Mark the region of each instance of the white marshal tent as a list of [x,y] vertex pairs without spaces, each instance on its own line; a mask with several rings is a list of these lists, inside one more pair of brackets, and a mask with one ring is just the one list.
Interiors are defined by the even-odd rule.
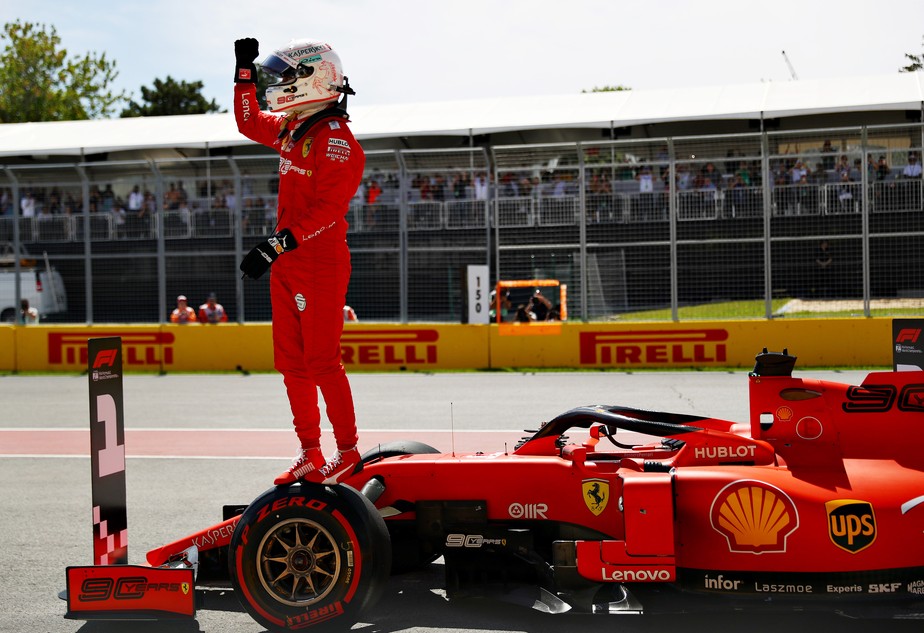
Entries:
[[[445,140],[445,145],[459,144],[458,138],[529,132],[529,141],[562,140],[561,131],[623,129],[669,123],[686,124],[693,134],[702,122],[759,121],[858,113],[877,122],[907,122],[910,111],[919,122],[924,104],[924,72],[850,78],[788,81],[676,89],[615,91],[552,96],[501,97],[469,100],[378,105],[363,105],[361,92],[350,100],[351,126],[358,139],[382,147],[401,138],[404,147],[413,146],[414,139]],[[61,160],[108,154],[109,160],[168,150],[184,153],[254,145],[238,133],[231,113],[106,119],[82,121],[0,124],[0,161],[18,158]],[[872,113],[894,113],[893,120],[877,119]],[[824,118],[815,118],[815,127],[823,125]]]

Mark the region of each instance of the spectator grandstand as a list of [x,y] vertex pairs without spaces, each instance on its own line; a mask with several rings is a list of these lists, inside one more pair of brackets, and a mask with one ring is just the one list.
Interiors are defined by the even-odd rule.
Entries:
[[[668,310],[675,319],[679,305],[724,301],[765,300],[766,308],[750,316],[770,318],[775,298],[808,298],[818,294],[812,271],[813,248],[821,239],[831,243],[835,261],[829,291],[839,298],[864,300],[924,295],[918,246],[922,235],[922,180],[917,165],[924,145],[922,73],[868,80],[884,97],[872,103],[864,87],[848,82],[723,87],[708,99],[679,91],[591,94],[537,102],[511,98],[504,103],[436,104],[414,117],[395,107],[351,108],[359,141],[367,148],[367,170],[347,217],[355,267],[348,301],[369,320],[459,320],[461,277],[465,264],[490,264],[493,279],[556,278],[569,284],[572,319],[608,319],[647,310]],[[267,285],[241,283],[236,265],[247,246],[274,229],[278,158],[238,136],[228,114],[157,118],[161,119],[0,125],[0,242],[19,243],[48,256],[68,285],[69,311],[57,320],[83,322],[157,322],[165,312],[164,297],[218,291],[233,321],[268,320]],[[415,120],[428,122],[415,129],[402,127]]]

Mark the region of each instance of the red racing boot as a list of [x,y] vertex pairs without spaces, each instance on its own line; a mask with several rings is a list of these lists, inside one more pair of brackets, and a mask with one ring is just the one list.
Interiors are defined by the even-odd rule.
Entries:
[[299,480],[303,480],[312,482],[319,483],[324,479],[321,473],[322,469],[325,465],[325,461],[320,448],[314,448],[306,449],[302,448],[293,461],[292,465],[288,470],[277,477],[274,482],[275,485],[288,485],[294,483]]
[[321,474],[323,478],[322,483],[327,484],[333,484],[337,483],[342,479],[352,474],[355,468],[360,461],[360,456],[357,448],[355,446],[349,449],[338,451],[321,469]]

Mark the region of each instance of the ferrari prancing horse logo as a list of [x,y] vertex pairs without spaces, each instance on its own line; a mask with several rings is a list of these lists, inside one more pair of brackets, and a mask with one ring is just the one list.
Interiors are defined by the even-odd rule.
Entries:
[[609,481],[602,479],[591,479],[582,481],[582,489],[584,501],[589,510],[596,516],[600,515],[606,507],[609,499]]

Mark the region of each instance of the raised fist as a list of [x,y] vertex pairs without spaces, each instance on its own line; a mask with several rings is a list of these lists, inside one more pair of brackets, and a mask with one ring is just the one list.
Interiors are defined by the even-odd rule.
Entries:
[[259,42],[254,38],[243,38],[235,41],[234,46],[236,61],[238,65],[247,64],[252,64],[259,55]]
[[253,38],[243,38],[235,41],[234,45],[236,61],[236,67],[234,81],[237,83],[256,83],[256,69],[254,62],[259,53],[259,45],[257,40]]

